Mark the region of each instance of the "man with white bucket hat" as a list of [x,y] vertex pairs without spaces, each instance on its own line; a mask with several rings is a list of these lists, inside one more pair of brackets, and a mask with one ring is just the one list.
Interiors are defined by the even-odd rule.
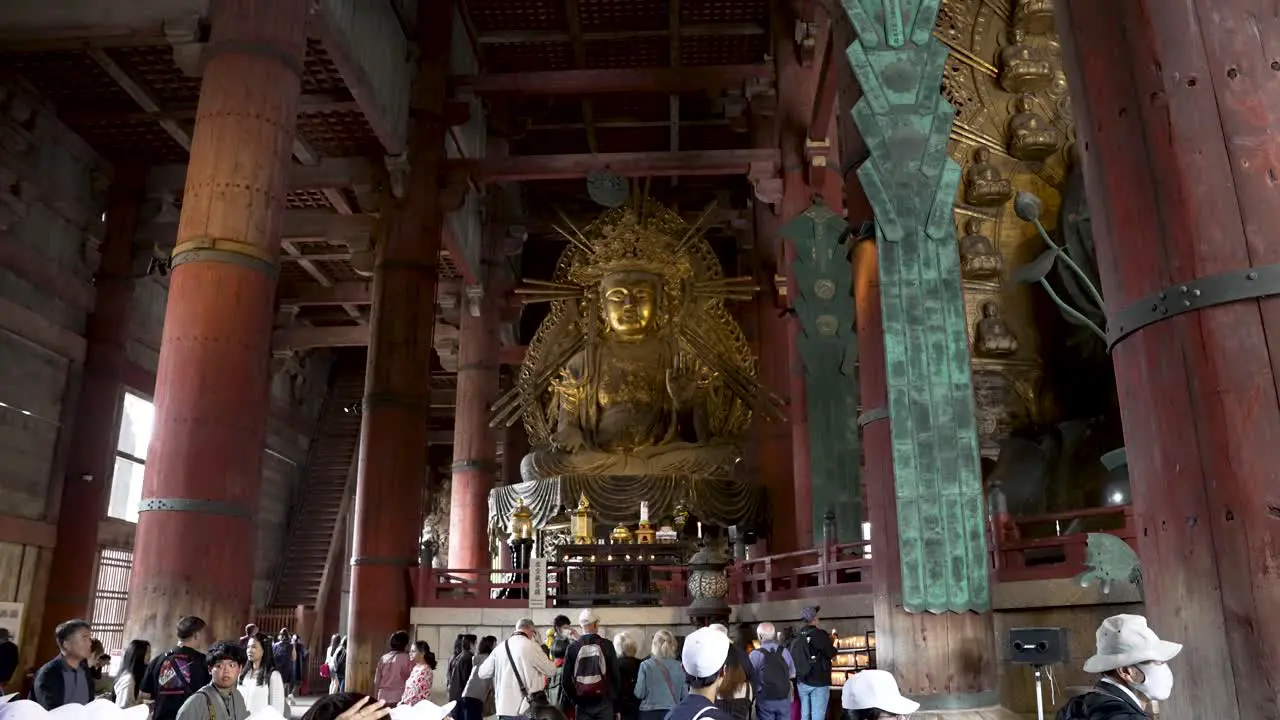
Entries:
[[1096,633],[1096,653],[1085,662],[1083,670],[1102,676],[1091,691],[1071,699],[1057,714],[1057,720],[1146,720],[1151,703],[1166,700],[1171,694],[1174,680],[1172,671],[1167,664],[1181,651],[1183,645],[1162,640],[1149,628],[1145,616],[1122,614],[1110,617],[1103,621]]

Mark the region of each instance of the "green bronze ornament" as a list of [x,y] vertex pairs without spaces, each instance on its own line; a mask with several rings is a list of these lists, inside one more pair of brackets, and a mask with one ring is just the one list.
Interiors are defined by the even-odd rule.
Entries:
[[811,207],[783,226],[780,233],[793,244],[794,256],[791,266],[795,284],[793,306],[802,331],[797,341],[804,368],[810,453],[814,546],[821,545],[826,513],[834,513],[837,543],[861,540],[862,509],[859,469],[861,455],[857,422],[858,410],[857,341],[855,336],[848,224],[817,198]]
[[990,586],[985,513],[965,311],[953,212],[962,170],[948,155],[948,141],[956,109],[940,93],[948,49],[932,36],[940,0],[842,0],[857,37],[846,54],[864,93],[851,113],[871,153],[857,174],[873,207],[879,234],[879,265],[902,580],[902,605],[907,612],[981,612],[990,609]]

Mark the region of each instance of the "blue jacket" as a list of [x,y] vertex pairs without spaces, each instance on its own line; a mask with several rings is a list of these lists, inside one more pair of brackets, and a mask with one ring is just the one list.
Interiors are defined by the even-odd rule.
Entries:
[[669,710],[677,705],[687,694],[683,668],[677,660],[670,658],[661,659],[650,656],[641,663],[637,682],[635,688],[635,695],[640,701],[639,711]]

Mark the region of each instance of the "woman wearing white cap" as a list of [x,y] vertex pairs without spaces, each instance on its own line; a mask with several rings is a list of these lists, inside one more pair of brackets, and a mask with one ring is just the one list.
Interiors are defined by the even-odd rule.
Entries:
[[724,681],[724,674],[730,651],[731,643],[727,635],[712,628],[701,628],[686,637],[681,656],[681,662],[689,692],[666,716],[666,720],[733,720],[729,713],[715,706],[720,688]]
[[1121,614],[1105,619],[1096,632],[1096,653],[1085,662],[1083,669],[1089,673],[1102,674],[1100,680],[1091,691],[1071,699],[1057,714],[1057,720],[1146,720],[1150,702],[1167,700],[1173,689],[1173,674],[1167,663],[1180,653],[1183,645],[1162,640],[1149,628],[1145,616]]
[[902,696],[895,679],[889,672],[881,670],[865,670],[857,673],[847,680],[842,689],[842,706],[849,714],[852,720],[887,720],[891,718],[909,716],[921,707],[918,703]]

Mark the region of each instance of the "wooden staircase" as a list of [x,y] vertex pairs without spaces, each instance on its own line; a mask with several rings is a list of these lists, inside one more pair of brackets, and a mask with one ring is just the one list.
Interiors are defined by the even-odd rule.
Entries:
[[[358,370],[335,367],[330,389],[322,410],[316,435],[310,447],[305,476],[296,494],[285,545],[285,555],[273,593],[272,607],[291,608],[299,606],[314,607],[318,604],[330,555],[336,551],[338,558],[345,552],[345,532],[338,533],[346,525],[339,520],[349,507],[358,455],[361,421],[359,410],[364,390],[363,367]],[[341,574],[335,580],[341,582]]]

